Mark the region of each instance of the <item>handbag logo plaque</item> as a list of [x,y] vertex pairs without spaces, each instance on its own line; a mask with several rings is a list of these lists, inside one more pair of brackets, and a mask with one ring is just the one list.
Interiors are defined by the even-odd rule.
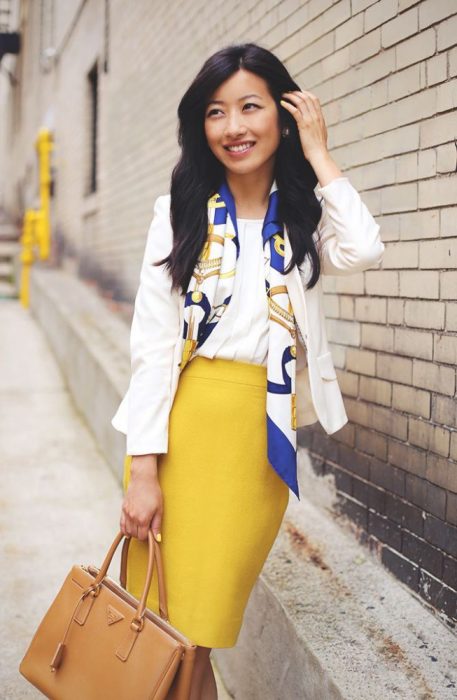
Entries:
[[123,619],[124,619],[124,615],[115,609],[112,605],[108,605],[107,608],[106,612],[107,618],[107,625],[111,625]]

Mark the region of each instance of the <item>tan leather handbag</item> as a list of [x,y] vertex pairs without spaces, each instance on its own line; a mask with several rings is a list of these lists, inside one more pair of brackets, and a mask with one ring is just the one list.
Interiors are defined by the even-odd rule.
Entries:
[[[100,569],[94,566],[74,565],[36,631],[19,667],[20,673],[43,693],[54,700],[100,700],[105,697],[114,700],[188,700],[197,646],[177,630],[169,622],[160,546],[148,530],[149,557],[145,583],[140,601],[125,590],[127,557],[130,538],[119,532],[109,549]],[[159,615],[145,606],[152,579],[155,561],[157,570],[159,597]],[[119,543],[125,536],[121,560],[120,585],[106,574]]]

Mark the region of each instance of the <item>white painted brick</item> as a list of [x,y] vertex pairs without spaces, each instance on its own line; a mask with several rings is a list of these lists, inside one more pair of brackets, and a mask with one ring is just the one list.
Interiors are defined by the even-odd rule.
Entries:
[[377,217],[377,221],[380,226],[382,233],[382,238],[384,243],[391,241],[395,241],[399,240],[400,236],[400,215],[396,213],[393,214],[380,216]]
[[410,327],[440,329],[444,329],[445,325],[445,304],[441,302],[417,301],[407,300],[405,303],[405,323]]
[[405,303],[403,299],[393,299],[388,299],[387,318],[387,323],[394,325],[402,325],[404,320],[404,305]]
[[[436,149],[436,172],[440,174],[444,174],[456,171],[456,148],[454,144],[447,144],[442,146],[438,146]],[[442,210],[443,214],[448,210]]]
[[457,303],[448,302],[450,303],[446,303],[446,318],[445,327],[447,331],[457,331]]
[[413,377],[412,384],[417,387],[425,389],[453,397],[455,389],[455,369],[434,363],[417,359],[413,359]]
[[352,348],[348,347],[346,355],[346,369],[349,371],[375,376],[376,357],[376,353],[358,348]]
[[400,271],[400,296],[407,297],[429,299],[439,299],[439,287],[440,277],[438,272],[422,271]]
[[423,241],[420,246],[419,265],[422,269],[442,269],[457,268],[457,247],[456,240],[451,238],[437,239],[429,241]]
[[358,13],[377,2],[377,0],[352,0],[352,10],[354,14]]
[[450,15],[455,13],[456,9],[454,0],[423,0],[419,5],[419,25],[420,29],[427,27],[439,21],[444,19]]
[[373,295],[397,296],[399,292],[399,280],[398,273],[393,271],[373,270],[369,270],[365,273],[366,277],[366,293]]
[[360,297],[355,299],[355,318],[359,321],[367,321],[373,323],[386,323],[387,319],[387,300],[383,298]]
[[388,97],[389,101],[392,101],[400,99],[406,95],[412,94],[418,92],[421,88],[421,77],[420,64],[415,64],[404,69],[394,73],[387,78],[388,90]]
[[433,179],[419,182],[418,187],[419,207],[443,206],[455,204],[457,188],[457,175],[453,174],[452,176]]
[[365,272],[355,273],[356,274],[335,276],[335,291],[338,293],[359,295],[364,293],[364,276]]
[[457,364],[457,336],[435,334],[434,339],[434,351],[433,358],[435,362],[439,362],[456,366]]
[[442,299],[457,300],[457,273],[454,270],[450,271],[440,272],[440,295]]
[[449,76],[451,77],[457,75],[457,47],[454,48],[448,52],[449,68]]
[[438,85],[436,88],[437,94],[437,104],[436,106],[437,112],[444,112],[450,110],[454,110],[457,106],[457,78]]
[[324,32],[329,32],[331,31],[351,18],[351,0],[341,0],[337,3],[333,2],[332,6],[328,8],[324,13],[317,2],[315,7],[319,7],[319,11],[321,12],[320,17],[322,17],[322,27]]
[[431,209],[414,212],[410,212],[403,214],[399,214],[400,239],[405,240],[409,240],[413,239],[420,240],[437,237],[440,235],[439,218],[439,209]]
[[354,297],[350,296],[340,295],[339,300],[340,298],[340,317],[345,320],[354,320]]
[[384,188],[381,193],[382,209],[382,213],[386,213],[413,210],[417,209],[418,199],[418,188],[417,183],[413,182],[414,183],[401,184]]
[[278,4],[278,19],[283,20],[299,9],[304,4],[299,0],[284,0]]
[[416,242],[391,242],[386,245],[382,263],[383,269],[394,269],[417,268],[419,259],[419,244]]
[[385,23],[397,14],[397,0],[379,0],[377,3],[368,8],[365,12],[365,31],[369,31],[380,25]]
[[450,438],[450,431],[446,429],[415,418],[409,417],[409,425],[408,440],[413,444],[441,455],[445,457],[449,456]]
[[449,142],[454,140],[456,118],[455,113],[450,113],[437,116],[425,121],[420,124],[420,142],[421,148],[425,148]]
[[380,324],[380,325],[364,323],[361,327],[361,343],[364,348],[376,350],[380,350],[386,352],[393,352],[394,344],[394,333],[393,329]]
[[352,322],[336,319],[327,319],[327,332],[329,341],[340,343],[344,343],[345,345],[360,346],[360,324],[356,322]]
[[392,396],[392,407],[398,410],[413,414],[429,420],[431,411],[431,394],[429,392],[400,384],[392,384],[393,391]]
[[324,311],[326,316],[330,318],[339,318],[339,296],[332,294],[324,294]]
[[394,329],[394,352],[410,357],[416,357],[430,361],[433,357],[433,334],[429,332],[416,330],[412,330],[408,328],[401,328],[399,327]]
[[362,36],[364,32],[363,19],[363,14],[361,13],[353,16],[342,24],[336,27],[334,32],[335,42],[335,50],[352,43],[358,38]]
[[428,58],[434,55],[436,50],[436,37],[434,29],[428,29],[404,41],[396,47],[396,68],[400,69]]
[[376,361],[376,375],[381,378],[408,385],[412,383],[412,370],[413,364],[411,359],[394,355],[378,353]]
[[391,406],[392,386],[390,382],[383,380],[363,376],[360,377],[359,390],[361,398],[370,402],[380,404],[386,406]]
[[381,41],[383,48],[391,46],[416,33],[418,29],[418,10],[416,6],[409,10],[410,11],[405,12],[386,23],[382,27],[382,36]]
[[427,85],[433,85],[447,79],[447,57],[446,53],[442,53],[427,60],[426,63]]
[[398,4],[398,8],[399,12],[402,12],[407,9],[411,6],[416,4],[422,0],[399,0]]
[[437,170],[437,154],[435,149],[427,149],[419,152],[418,155],[418,169],[417,178],[420,179],[435,177]]

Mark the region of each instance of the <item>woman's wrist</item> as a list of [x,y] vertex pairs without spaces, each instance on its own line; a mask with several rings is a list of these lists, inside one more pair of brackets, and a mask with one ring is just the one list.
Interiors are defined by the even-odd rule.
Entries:
[[135,478],[141,477],[148,478],[157,478],[157,454],[146,454],[144,455],[133,455],[131,463],[131,476]]
[[343,174],[327,150],[320,149],[310,154],[308,159],[318,179],[320,187],[323,187],[334,179],[343,175]]

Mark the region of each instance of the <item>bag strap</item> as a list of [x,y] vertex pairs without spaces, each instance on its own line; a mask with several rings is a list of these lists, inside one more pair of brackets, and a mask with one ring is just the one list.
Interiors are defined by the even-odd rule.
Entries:
[[[131,537],[124,534],[120,531],[116,536],[108,551],[102,564],[92,584],[85,589],[77,601],[73,613],[68,622],[62,639],[58,644],[50,664],[51,671],[55,672],[60,666],[62,662],[66,639],[72,623],[77,619],[78,610],[86,600],[90,601],[87,612],[91,609],[94,598],[99,594],[101,585],[106,575],[115,552],[121,540],[125,537],[122,553],[123,569],[123,576],[125,581],[125,567],[129,544]],[[159,604],[161,617],[169,622],[161,556],[159,545],[154,538],[152,530],[148,529],[148,562],[146,578],[141,598],[136,609],[136,613],[129,624],[133,632],[138,633],[144,628],[144,616],[147,598],[151,584],[155,558],[157,563],[159,586]],[[129,652],[134,642],[129,637]],[[84,620],[88,617],[86,613]],[[132,639],[136,639],[137,634]],[[126,587],[121,583],[122,587]]]
[[[160,615],[165,621],[169,621],[168,614],[168,608],[162,558],[159,544],[158,544],[154,538],[154,545],[156,549],[155,556],[158,579],[159,605],[159,611]],[[123,543],[121,556],[120,575],[119,580],[122,587],[126,590],[127,570],[128,554],[131,536],[127,536]]]
[[[164,619],[168,621],[167,600],[166,602],[165,588],[163,578],[163,570],[159,545],[154,538],[152,530],[148,529],[148,543],[149,547],[148,562],[146,578],[142,594],[137,609],[136,614],[131,623],[137,622],[142,628],[143,622],[143,618],[146,607],[146,602],[152,579],[154,564],[154,559],[157,558],[158,565],[159,591],[162,594],[160,602],[161,616],[166,615]],[[108,551],[97,575],[93,583],[88,590],[96,589],[100,586],[107,572],[115,552],[121,540],[125,537],[128,543],[132,536],[125,535],[120,531],[116,536]]]

